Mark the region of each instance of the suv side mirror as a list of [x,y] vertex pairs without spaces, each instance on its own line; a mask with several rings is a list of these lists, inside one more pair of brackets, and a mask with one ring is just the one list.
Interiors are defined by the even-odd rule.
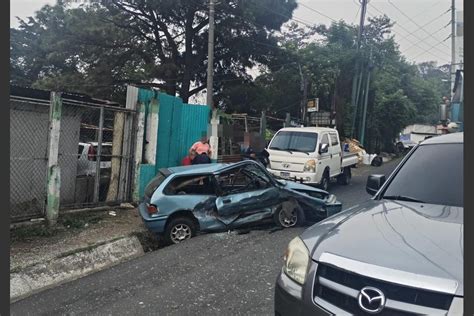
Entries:
[[328,151],[329,145],[327,144],[320,144],[319,152],[320,154],[327,153]]
[[386,179],[385,175],[380,175],[374,174],[376,175],[372,175],[368,176],[366,187],[366,192],[371,195],[375,195],[380,188],[381,188],[384,183]]

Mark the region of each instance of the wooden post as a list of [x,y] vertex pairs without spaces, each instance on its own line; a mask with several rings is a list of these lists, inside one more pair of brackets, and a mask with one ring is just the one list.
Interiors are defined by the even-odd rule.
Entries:
[[116,112],[114,119],[113,144],[112,145],[111,171],[111,175],[107,197],[106,201],[116,201],[117,199],[119,182],[120,172],[120,166],[122,149],[123,135],[123,131],[125,118],[123,112]]
[[46,217],[47,224],[51,226],[56,224],[58,216],[60,203],[60,187],[61,183],[60,178],[60,167],[58,161],[59,151],[60,129],[62,106],[61,94],[56,92],[51,92],[50,99],[50,122],[49,133],[48,156],[48,167],[47,190]]
[[[118,200],[123,201],[129,198],[129,194],[131,187],[130,177],[131,163],[131,159],[132,151],[131,153],[132,143],[131,134],[133,127],[133,123],[134,119],[132,115],[127,114],[125,119],[124,126],[124,132],[122,148],[122,152],[121,167],[119,185]],[[136,110],[137,106],[138,94],[139,88],[132,86],[127,86],[126,107],[127,109]]]
[[145,104],[141,103],[143,104],[139,104],[139,109],[137,121],[137,130],[136,141],[134,167],[134,184],[133,189],[132,198],[134,202],[138,202],[140,199],[139,192],[140,194],[140,168],[142,163],[143,147],[144,141],[145,119]]

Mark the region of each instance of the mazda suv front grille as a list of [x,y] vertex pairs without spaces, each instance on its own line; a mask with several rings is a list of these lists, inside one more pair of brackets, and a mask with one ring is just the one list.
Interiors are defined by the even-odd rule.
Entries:
[[319,305],[327,303],[340,309],[348,313],[360,315],[366,314],[359,305],[358,298],[360,291],[365,287],[371,287],[379,290],[385,295],[385,307],[377,314],[381,316],[396,315],[437,314],[446,314],[450,308],[454,295],[436,292],[424,289],[410,287],[381,280],[362,275],[323,263],[319,263],[314,283],[314,288],[313,295],[315,302]]

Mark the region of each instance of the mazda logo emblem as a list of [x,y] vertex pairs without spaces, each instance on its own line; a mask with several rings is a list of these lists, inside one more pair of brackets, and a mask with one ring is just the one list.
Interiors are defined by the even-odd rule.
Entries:
[[361,309],[366,312],[372,314],[376,314],[382,311],[385,307],[386,299],[384,293],[380,290],[376,288],[372,287],[364,287],[360,292],[358,296],[358,303]]

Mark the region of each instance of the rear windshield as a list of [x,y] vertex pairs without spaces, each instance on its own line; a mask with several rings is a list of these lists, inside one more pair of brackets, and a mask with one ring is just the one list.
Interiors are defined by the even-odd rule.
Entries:
[[150,183],[146,186],[144,194],[145,194],[145,197],[151,198],[151,197],[155,191],[163,182],[166,178],[162,173],[158,173],[156,177],[151,180]]
[[314,152],[316,148],[316,145],[318,137],[317,133],[304,132],[288,131],[281,131],[274,137],[268,149],[279,150],[293,151],[304,152]]
[[408,197],[425,203],[452,206],[463,207],[463,144],[434,144],[419,146],[409,158],[392,180],[383,194],[383,197]]

